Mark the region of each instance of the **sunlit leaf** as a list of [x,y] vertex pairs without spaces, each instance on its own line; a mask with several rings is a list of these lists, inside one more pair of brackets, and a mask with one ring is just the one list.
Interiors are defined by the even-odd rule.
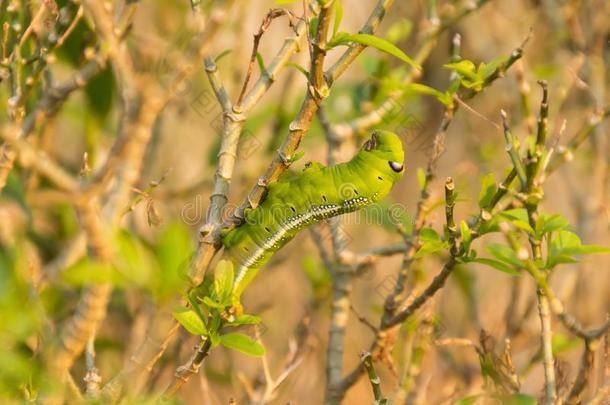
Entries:
[[469,261],[473,262],[483,264],[505,273],[515,276],[520,276],[521,274],[517,271],[510,265],[505,262],[488,258],[476,258]]
[[385,37],[386,35],[387,40],[393,43],[396,43],[408,37],[411,33],[413,29],[413,21],[406,19],[401,19],[390,26],[386,32]]
[[207,329],[203,321],[196,312],[190,309],[186,308],[180,308],[175,310],[173,314],[176,319],[186,330],[192,334],[197,335],[207,335]]
[[418,69],[422,69],[418,64],[392,43],[382,38],[368,34],[352,34],[344,32],[339,32],[332,37],[327,46],[331,48],[342,45],[349,45],[353,43],[374,47],[381,51],[382,51],[394,56],[413,67]]
[[519,393],[512,394],[499,394],[492,396],[501,402],[502,405],[537,405],[538,403],[536,398],[525,394]]
[[423,168],[419,167],[417,170],[417,176],[420,189],[421,192],[424,188],[426,184],[426,174]]
[[188,229],[182,222],[175,222],[167,225],[163,230],[159,237],[158,241],[153,250],[159,264],[160,270],[156,275],[156,293],[162,298],[170,297],[182,290],[185,281],[185,277],[190,261],[190,256],[193,251],[194,246]]
[[226,49],[215,57],[214,62],[217,63],[224,57],[232,53],[232,49]]
[[306,79],[310,78],[309,77],[309,73],[308,72],[305,68],[298,64],[296,63],[290,62],[286,64],[287,67],[291,67],[296,69],[303,74]]
[[454,402],[453,401],[453,405],[472,405],[476,403],[480,398],[480,396],[478,395],[472,395],[474,396],[470,396],[459,399]]
[[236,350],[251,356],[260,357],[265,354],[265,350],[263,346],[255,340],[249,336],[243,334],[237,333],[231,333],[220,336],[220,343],[224,346],[228,348]]
[[340,0],[336,0],[334,4],[334,8],[335,16],[333,28],[333,37],[337,32],[338,30],[342,20],[343,14],[343,8],[342,3]]
[[233,263],[227,260],[222,260],[217,264],[214,276],[214,287],[219,303],[228,303],[232,293],[234,276]]
[[566,218],[558,214],[554,214],[550,215],[541,213],[538,218],[536,222],[536,235],[539,239],[545,234],[553,232],[560,230],[565,230],[569,228],[570,224]]
[[497,190],[495,174],[490,172],[481,179],[481,189],[479,193],[479,207],[483,208],[487,207],[490,203]]
[[521,268],[524,267],[522,261],[518,258],[516,253],[509,247],[504,245],[498,244],[491,244],[487,246],[487,250],[495,257],[502,262]]
[[472,61],[464,59],[458,62],[446,64],[442,66],[448,69],[454,71],[462,76],[472,80],[477,80],[476,67]]
[[438,252],[447,249],[447,242],[442,241],[437,233],[434,229],[430,228],[423,228],[420,232],[419,236],[419,240],[421,245],[416,254],[415,253],[415,258],[420,258],[426,255]]
[[580,346],[583,342],[577,338],[572,338],[569,336],[558,332],[554,332],[552,336],[552,351],[554,355],[557,355],[563,353]]
[[529,223],[527,211],[523,208],[518,208],[516,209],[506,210],[498,214],[498,217],[506,219],[510,223],[516,227],[523,230],[532,235],[534,234],[534,231]]
[[471,243],[472,237],[471,231],[466,221],[462,220],[460,223],[460,233],[462,241],[462,247],[463,245],[465,251],[468,251]]
[[61,277],[62,281],[75,286],[85,286],[110,282],[117,286],[124,284],[124,279],[121,278],[111,264],[103,263],[94,260],[90,258],[86,257],[61,272]]
[[257,316],[248,314],[241,314],[236,317],[231,323],[232,326],[247,325],[251,325],[258,324],[261,322],[261,318]]

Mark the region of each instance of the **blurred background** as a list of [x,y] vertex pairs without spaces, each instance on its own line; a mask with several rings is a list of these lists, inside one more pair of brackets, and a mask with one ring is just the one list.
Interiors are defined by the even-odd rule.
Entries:
[[[413,58],[424,48],[421,76],[415,81],[445,92],[450,84],[451,43],[457,33],[461,39],[460,56],[477,64],[508,56],[527,39],[522,56],[505,74],[458,109],[446,135],[445,146],[429,188],[431,209],[425,224],[442,233],[445,220],[443,205],[445,177],[453,177],[458,195],[455,213],[458,222],[479,214],[478,201],[482,178],[493,171],[499,182],[511,166],[502,132],[500,110],[506,110],[513,133],[523,141],[533,130],[542,94],[536,80],[549,81],[549,145],[565,145],[610,99],[610,3],[602,0],[564,1],[489,1],[396,1],[376,32]],[[104,383],[115,376],[142,342],[152,318],[185,288],[184,271],[197,245],[199,227],[204,223],[218,162],[222,113],[199,58],[186,60],[193,47],[193,20],[189,2],[138,2],[123,44],[132,58],[135,77],[146,76],[172,97],[155,118],[136,180],[121,211],[114,284],[106,316],[96,332],[96,366]],[[73,205],[75,197],[58,189],[26,161],[40,157],[19,155],[0,194],[0,396],[14,400],[31,399],[51,380],[41,352],[75,311],[81,289],[97,281],[86,258],[58,261],[82,231],[82,219]],[[534,282],[528,277],[514,277],[480,264],[459,266],[444,288],[397,332],[392,361],[375,362],[384,394],[391,399],[405,389],[405,374],[414,378],[407,403],[442,404],[484,392],[493,385],[481,372],[481,361],[473,347],[434,344],[448,338],[466,339],[501,355],[508,337],[522,392],[541,399],[544,379],[539,340],[540,330]],[[288,357],[297,349],[300,362],[276,390],[270,403],[323,403],[325,392],[326,355],[332,296],[332,282],[309,231],[305,231],[275,256],[244,294],[244,308],[262,318],[257,337],[265,345],[267,366],[275,377],[283,371]],[[436,98],[396,86],[412,69],[391,55],[369,47],[334,84],[322,108],[332,124],[348,123],[372,111],[398,91],[393,108],[375,127],[399,132],[406,149],[406,173],[384,204],[403,207],[389,219],[367,220],[361,211],[340,219],[350,251],[357,253],[404,241],[401,233],[412,229],[420,193],[417,170],[426,166],[432,152],[434,136],[444,116],[444,106]],[[80,10],[78,2],[0,1],[0,20],[4,25],[0,120],[4,131],[12,122],[20,125],[48,89],[48,82],[60,83],[90,60],[99,40],[89,17],[80,17],[61,45],[45,43],[52,33],[60,38]],[[110,65],[105,67],[37,125],[27,140],[79,180],[96,174],[111,155],[124,118],[121,99],[125,96]],[[541,210],[566,217],[583,242],[610,247],[608,200],[610,146],[607,122],[601,121],[572,157],[546,180]],[[284,139],[306,93],[307,81],[296,65],[309,66],[307,44],[303,41],[299,51],[248,115],[241,137],[227,206],[238,206],[265,170]],[[252,38],[270,8],[285,7],[300,17],[303,9],[301,2],[237,1],[227,9],[207,53],[216,58],[218,73],[232,101],[237,100],[252,52]],[[264,380],[261,360],[219,347],[210,354],[200,372],[185,384],[177,400],[186,403],[249,403]],[[368,350],[374,334],[368,324],[377,325],[401,264],[402,255],[378,258],[352,285],[349,320],[345,331],[344,372],[358,365],[360,351]],[[559,265],[550,281],[571,314],[588,327],[604,322],[610,309],[610,255],[587,255],[578,262]],[[145,383],[141,399],[154,398],[172,379],[173,371],[192,354],[195,338],[179,330]],[[44,66],[24,63],[21,111],[14,111],[15,79],[6,55],[41,7],[47,7],[22,54],[48,47]],[[558,384],[569,388],[577,373],[584,344],[554,321]],[[286,19],[278,18],[262,36],[251,84],[259,78],[259,63],[267,66],[292,31]],[[328,144],[320,120],[316,117],[299,148],[305,155],[290,168],[298,171],[309,161],[327,162]],[[342,0],[343,14],[339,31],[358,33],[377,2],[369,0]],[[422,288],[441,268],[447,256],[439,252],[416,260],[410,268],[414,288]],[[602,344],[583,398],[591,399],[605,382]],[[370,403],[373,399],[369,381],[363,377],[347,393],[343,403]],[[342,160],[348,160],[369,134],[362,130],[337,153]],[[71,372],[77,386],[84,389],[85,355],[77,358]],[[484,257],[486,245],[504,241],[493,234],[473,243]],[[332,66],[346,47],[329,50],[324,66]],[[448,26],[433,41],[426,36],[442,23]],[[317,228],[325,244],[331,236],[327,224]],[[116,1],[114,15],[128,6]]]

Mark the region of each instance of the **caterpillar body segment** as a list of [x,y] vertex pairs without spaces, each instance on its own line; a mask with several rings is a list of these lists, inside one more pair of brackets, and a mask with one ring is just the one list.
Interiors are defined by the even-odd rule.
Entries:
[[401,142],[398,136],[388,131],[376,131],[355,156],[348,162],[326,167],[318,163],[311,164],[300,174],[283,176],[278,182],[269,185],[266,196],[259,206],[248,211],[245,216],[245,223],[222,236],[226,254],[236,265],[236,273],[234,285],[234,295],[238,297],[263,265],[299,232],[308,226],[325,219],[354,211],[383,199],[402,176],[404,172],[404,154]]

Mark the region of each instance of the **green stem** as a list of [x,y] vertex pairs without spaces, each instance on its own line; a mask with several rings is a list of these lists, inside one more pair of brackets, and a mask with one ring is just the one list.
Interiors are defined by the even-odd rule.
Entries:
[[363,352],[361,355],[361,361],[363,365],[367,372],[369,380],[371,384],[376,405],[384,405],[388,403],[388,401],[383,395],[381,390],[381,386],[380,379],[375,370],[372,363],[372,357],[370,352]]

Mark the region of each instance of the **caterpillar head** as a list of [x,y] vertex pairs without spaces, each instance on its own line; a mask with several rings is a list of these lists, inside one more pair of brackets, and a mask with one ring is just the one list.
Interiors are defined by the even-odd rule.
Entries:
[[370,139],[364,143],[362,150],[359,155],[367,167],[370,174],[370,178],[367,182],[376,190],[377,198],[380,199],[387,195],[393,186],[404,175],[404,153],[401,140],[397,135],[389,131],[377,130],[372,134]]

